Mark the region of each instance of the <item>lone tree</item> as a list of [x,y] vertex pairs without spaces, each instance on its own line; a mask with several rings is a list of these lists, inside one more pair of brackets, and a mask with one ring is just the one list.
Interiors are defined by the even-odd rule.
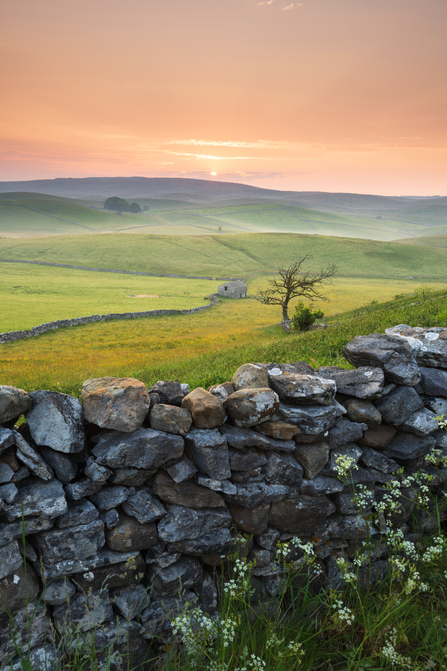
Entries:
[[268,305],[279,305],[282,309],[282,320],[281,325],[285,330],[289,330],[291,322],[288,313],[289,303],[294,298],[301,297],[306,298],[312,302],[316,300],[328,300],[321,292],[322,285],[330,283],[336,271],[335,265],[329,264],[326,269],[322,269],[315,273],[302,270],[302,265],[311,258],[306,254],[302,259],[294,263],[287,268],[279,268],[278,273],[279,277],[269,280],[269,288],[260,292],[256,297],[261,303]]

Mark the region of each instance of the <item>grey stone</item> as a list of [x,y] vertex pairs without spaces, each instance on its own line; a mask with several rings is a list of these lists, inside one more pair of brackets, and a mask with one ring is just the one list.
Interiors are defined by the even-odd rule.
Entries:
[[424,393],[430,396],[447,398],[447,372],[426,367],[420,367],[421,379],[421,383]]
[[199,598],[192,591],[185,591],[181,598],[177,597],[169,597],[160,601],[151,601],[148,607],[144,609],[140,615],[139,619],[143,626],[143,636],[146,638],[159,638],[165,636],[169,636],[172,631],[171,624],[174,618],[184,611],[187,603],[189,607],[194,607]]
[[230,553],[231,543],[231,534],[228,528],[224,527],[212,531],[197,538],[181,540],[168,544],[169,551],[176,551],[198,557],[214,555],[226,556]]
[[112,474],[111,470],[95,462],[95,461],[92,457],[88,457],[84,471],[84,475],[92,481],[96,483],[105,483]]
[[[61,653],[57,648],[57,647],[47,642],[43,645],[37,645],[29,650],[26,655],[27,660],[29,659],[30,668],[34,671],[46,671],[60,668],[61,662]],[[9,666],[2,671],[23,671],[23,666],[21,658],[16,656],[12,661],[12,666],[8,665]]]
[[376,401],[376,406],[385,421],[393,426],[398,426],[404,423],[412,413],[424,406],[423,401],[414,389],[410,387],[401,386],[397,388],[384,398]]
[[49,519],[34,517],[24,518],[23,525],[22,524],[22,520],[5,524],[0,523],[0,548],[13,540],[22,539],[22,525],[24,527],[26,537],[36,532],[49,529],[53,527],[54,521]]
[[361,515],[345,515],[335,514],[328,520],[328,524],[326,531],[329,536],[333,538],[339,538],[353,540],[367,537],[369,527],[370,533],[374,533],[375,529],[373,525],[367,523]]
[[232,378],[233,391],[237,391],[242,389],[257,388],[265,388],[269,387],[269,378],[265,369],[257,364],[244,364],[238,368]]
[[149,523],[141,524],[134,518],[129,516],[124,513],[119,513],[119,523],[111,529],[107,529],[105,534],[107,543],[111,550],[119,552],[129,552],[147,549],[154,545],[158,541],[157,528],[153,522]]
[[226,494],[224,496],[227,502],[234,503],[249,508],[255,508],[267,503],[278,501],[286,497],[289,492],[289,487],[284,485],[276,484],[268,484],[261,482],[241,484],[236,485],[237,489],[237,493],[232,495]]
[[431,434],[438,429],[438,425],[435,419],[437,415],[433,412],[424,407],[418,410],[408,417],[404,423],[400,425],[400,429],[414,434],[419,436],[423,436]]
[[227,441],[228,445],[236,449],[241,449],[253,447],[264,451],[268,451],[272,450],[276,451],[291,452],[295,451],[295,443],[291,440],[277,440],[251,429],[237,427],[225,424],[219,428],[220,433],[224,436]]
[[58,480],[64,484],[66,484],[74,479],[77,474],[78,466],[72,455],[62,453],[43,446],[40,449],[40,453],[46,462],[54,471]]
[[4,385],[0,385],[0,425],[16,419],[22,414],[27,412],[30,406],[31,402],[29,395],[22,389]]
[[20,568],[23,563],[23,559],[19,549],[19,543],[15,540],[1,547],[0,548],[0,579],[4,578]]
[[91,557],[97,553],[105,544],[104,525],[101,520],[95,520],[89,524],[73,526],[61,529],[56,529],[40,532],[34,537],[38,549],[41,555],[44,565],[48,567],[59,562],[66,560],[81,560]]
[[179,408],[175,406],[159,403],[161,404],[154,405],[150,413],[150,424],[153,429],[184,436],[190,428],[192,423],[192,417],[190,412],[185,408]]
[[[334,500],[337,508],[337,512],[343,515],[358,515],[359,511],[359,507],[355,500],[355,495],[351,492],[340,492],[335,495]],[[371,509],[371,505],[361,509],[362,514],[368,513]],[[370,493],[373,495],[373,492]]]
[[312,480],[303,480],[300,489],[300,494],[310,496],[318,496],[334,494],[343,491],[345,485],[337,479],[332,477],[322,476],[317,476]]
[[8,483],[12,480],[14,473],[14,471],[6,464],[2,462],[0,462],[0,484]]
[[80,525],[86,525],[99,518],[99,513],[95,506],[88,500],[85,499],[74,502],[72,501],[68,501],[68,510],[55,521],[58,528],[65,528]]
[[369,429],[379,425],[382,420],[381,414],[373,404],[369,400],[352,399],[348,399],[344,404],[347,411],[348,417],[352,422],[366,423]]
[[273,558],[273,554],[270,550],[254,545],[250,551],[248,555],[248,561],[255,561],[255,568],[262,568],[266,566],[271,562]]
[[313,480],[321,471],[327,463],[329,459],[329,446],[324,442],[316,442],[318,443],[302,444],[297,444],[294,454],[297,461],[304,470],[305,477],[309,480]]
[[293,455],[271,452],[268,456],[268,463],[265,469],[266,481],[271,484],[280,484],[298,487],[300,486],[303,479],[303,469],[296,460]]
[[105,377],[94,379],[89,379],[83,383],[81,394],[86,420],[101,427],[127,433],[133,432],[140,428],[149,410],[150,400],[144,384],[140,381],[133,378],[124,378]]
[[[430,435],[435,439],[436,443],[436,447],[445,448],[447,448],[447,432],[444,430],[439,429],[432,434]],[[1,497],[1,492],[0,495]]]
[[13,445],[14,445],[14,438],[13,434],[11,430],[4,427],[0,426],[0,454]]
[[25,479],[30,475],[30,471],[26,466],[22,466],[15,472],[13,477],[12,480],[13,483],[16,483],[20,482]]
[[188,393],[186,386],[181,384],[177,381],[158,381],[157,383],[148,388],[148,393],[152,394],[154,393],[158,394],[160,403],[177,406],[180,406],[184,397]]
[[0,487],[0,500],[4,500],[7,504],[11,504],[15,502],[17,498],[18,494],[18,490],[14,482],[9,484],[5,484]]
[[344,348],[344,355],[351,364],[357,367],[370,365],[381,368],[389,380],[398,384],[411,386],[417,384],[420,379],[420,375],[417,363],[410,346],[399,337],[380,334],[373,334],[366,336],[357,336]]
[[245,507],[230,503],[229,502],[228,508],[235,525],[239,531],[252,535],[258,535],[262,534],[267,530],[269,518],[270,504],[264,504],[258,507],[249,509]]
[[199,598],[202,610],[204,612],[212,616],[217,614],[218,598],[218,594],[217,589],[211,577],[207,571],[203,571],[201,577],[195,587],[195,590]]
[[113,472],[109,479],[110,483],[118,485],[139,487],[146,483],[147,480],[154,474],[154,470],[146,470],[134,468],[116,468]]
[[256,451],[252,449],[229,449],[230,466],[232,471],[242,471],[255,469],[268,463],[268,459],[264,453]]
[[[243,472],[233,471],[232,474],[232,481],[234,484],[245,483],[260,482],[265,480],[265,475],[262,471],[262,467],[259,467],[250,471],[241,471]],[[228,492],[231,493],[236,493],[234,492]]]
[[56,606],[68,603],[77,591],[75,587],[69,578],[62,578],[60,579],[51,581],[48,585],[44,585],[44,589],[42,597],[42,601],[47,605]]
[[27,414],[27,422],[33,439],[37,445],[44,445],[61,452],[68,453],[76,453],[82,451],[85,440],[83,422],[83,410],[79,400],[69,395],[48,391],[38,391],[30,393],[31,403],[31,408]]
[[[95,576],[94,569],[105,567],[109,567],[109,565],[125,563],[127,561],[138,556],[139,552],[130,552],[126,553],[120,552],[115,552],[107,548],[104,548],[91,557],[85,559],[63,560],[45,568],[44,572],[46,580],[62,577],[66,575],[92,573],[92,582]],[[40,572],[41,567],[35,563],[35,569]],[[87,581],[87,587],[90,585]]]
[[71,600],[69,604],[65,604],[55,607],[53,611],[53,617],[55,626],[58,632],[62,634],[69,634],[69,632],[85,632],[98,627],[105,622],[110,622],[113,618],[113,612],[112,607],[109,602],[109,591],[105,588],[104,590],[85,595],[78,592]]
[[[129,585],[135,584],[140,580],[146,569],[145,563],[141,553],[131,553],[123,555],[122,553],[114,553],[109,550],[102,551],[105,565],[97,567],[91,567],[81,573],[75,573],[71,578],[79,590],[84,592],[96,591],[103,588],[125,587],[129,590]],[[105,561],[110,558],[109,554],[116,557],[115,564]]]
[[[23,561],[21,565],[17,570],[0,580],[0,632],[4,630],[6,624],[10,624],[7,609],[14,614],[24,608],[38,596],[40,589],[39,582],[35,572],[29,564],[25,567]],[[0,638],[0,652],[4,643],[3,638]]]
[[419,327],[411,327],[402,324],[384,331],[390,335],[401,336],[410,346],[419,365],[422,366],[447,369],[447,329],[440,327],[423,328]]
[[65,490],[68,497],[73,500],[80,500],[86,497],[97,493],[102,489],[103,483],[97,481],[95,482],[87,478],[85,478],[75,483],[69,483],[65,486]]
[[327,379],[333,379],[337,386],[337,392],[343,394],[361,399],[368,399],[372,400],[377,398],[383,393],[384,379],[384,374],[381,368],[372,367],[368,366],[364,367],[360,367],[355,370],[347,370],[339,367],[332,366],[328,367],[321,367],[317,372],[318,375]]
[[279,414],[289,422],[297,425],[302,433],[311,436],[316,436],[326,431],[334,424],[337,417],[337,408],[334,402],[328,406],[315,405],[313,406],[293,406],[281,405],[279,409]]
[[269,380],[273,377],[283,374],[290,373],[310,375],[317,375],[316,371],[305,361],[298,361],[300,362],[280,363],[271,362],[267,364],[256,364],[262,367],[268,372]]
[[180,461],[166,469],[168,473],[173,480],[178,483],[183,482],[191,478],[197,473],[197,469],[192,463],[187,456],[184,456],[181,461]]
[[137,619],[141,613],[150,603],[150,596],[147,589],[140,583],[123,588],[113,588],[111,591],[111,599],[113,607],[119,614],[127,620]]
[[255,539],[259,546],[268,550],[272,550],[276,547],[277,543],[280,539],[280,533],[276,528],[268,527],[265,531],[258,535],[256,535]]
[[53,472],[45,461],[27,442],[16,430],[13,431],[14,437],[14,441],[17,449],[16,454],[17,458],[36,476],[42,480],[49,481],[53,478]]
[[201,473],[203,473],[214,479],[223,480],[231,477],[231,472],[229,460],[227,444],[225,439],[217,429],[211,430],[192,429],[186,436],[186,442],[195,465]]
[[292,404],[299,404],[312,405],[317,404],[326,405],[330,405],[334,398],[336,391],[336,385],[334,381],[311,375],[292,373],[287,373],[274,376],[270,375],[270,385],[277,394],[282,402]]
[[431,436],[419,437],[413,434],[403,432],[399,432],[386,449],[385,454],[388,458],[403,460],[414,459],[420,456],[424,456],[430,452],[436,443],[435,439]]
[[233,393],[224,400],[224,407],[226,412],[234,424],[239,427],[251,427],[265,420],[272,419],[279,408],[279,397],[271,388],[257,388],[255,389],[242,389]]
[[109,510],[103,511],[99,513],[99,517],[104,523],[106,529],[112,529],[118,525],[119,521],[119,512],[115,509],[111,509]]
[[168,514],[158,523],[158,532],[160,539],[169,542],[181,541],[187,539],[195,539],[199,537],[229,524],[231,520],[230,515],[226,509],[205,509],[197,510],[175,505],[170,507]]
[[225,502],[221,495],[216,493],[208,488],[201,486],[193,481],[188,480],[181,483],[175,483],[166,473],[158,472],[152,482],[153,491],[163,500],[172,504],[184,506],[190,508],[204,508],[225,507]]
[[[12,658],[16,658],[17,651],[14,640],[25,653],[26,659],[28,648],[28,644],[31,649],[42,644],[48,645],[52,639],[51,628],[51,623],[47,616],[46,607],[42,604],[38,604],[37,600],[29,600],[27,605],[15,613],[13,623],[5,612],[0,618],[0,630],[2,633],[2,638],[0,644],[0,661],[2,669],[4,664],[7,664],[6,670],[10,671],[11,666],[9,662]],[[29,623],[31,618],[33,619],[31,628]],[[22,671],[22,664],[18,668]],[[33,668],[34,671],[35,667],[24,667],[27,668]]]
[[447,417],[447,399],[436,397],[428,397],[424,399],[425,406],[430,410],[431,410],[439,416],[443,415]]
[[150,565],[148,569],[147,576],[148,581],[152,588],[152,598],[156,599],[161,596],[172,595],[179,595],[183,589],[190,588],[198,582],[201,576],[202,570],[201,562],[196,558],[183,555],[176,561],[164,569],[155,565]]
[[4,509],[9,522],[22,517],[22,506],[24,516],[29,516],[36,515],[50,519],[57,517],[64,513],[67,509],[67,504],[62,486],[56,479],[46,483],[36,479],[37,480],[28,481],[19,488],[19,493],[15,502],[10,506],[5,506]]
[[395,461],[370,448],[366,448],[362,450],[360,461],[365,467],[374,469],[385,474],[392,474],[397,472],[400,467]]
[[335,511],[335,505],[330,499],[324,496],[312,496],[296,495],[292,497],[272,504],[270,514],[270,523],[276,528],[282,531],[286,531],[301,536],[311,536],[315,533],[319,525],[323,524],[329,514]]
[[126,501],[131,491],[126,487],[116,485],[118,486],[105,487],[97,493],[90,496],[91,500],[100,511],[115,508],[122,503]]
[[359,446],[354,443],[350,443],[348,444],[337,448],[331,451],[329,463],[327,465],[322,474],[326,474],[332,476],[337,476],[338,474],[336,469],[337,463],[337,457],[342,456],[346,456],[354,460],[354,463],[357,464],[362,454],[362,450]]
[[183,456],[184,442],[182,437],[164,432],[141,428],[133,433],[111,432],[103,434],[99,443],[92,451],[98,463],[111,468],[124,468],[129,467],[145,469],[154,469],[168,466]]
[[234,484],[229,480],[215,480],[199,474],[197,478],[197,484],[216,492],[221,492],[231,494],[236,493],[237,490]]
[[148,489],[141,489],[129,496],[122,506],[124,512],[131,516],[136,518],[141,524],[152,522],[160,519],[166,515],[166,510],[159,500],[150,493]]
[[363,437],[363,433],[368,428],[366,424],[353,422],[343,418],[337,421],[334,427],[330,429],[327,438],[327,442],[330,448],[334,449],[355,441]]

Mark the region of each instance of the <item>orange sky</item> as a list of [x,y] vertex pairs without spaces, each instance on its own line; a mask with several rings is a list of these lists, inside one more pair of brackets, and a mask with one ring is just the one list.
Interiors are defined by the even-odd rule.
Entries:
[[0,5],[0,181],[67,176],[134,175],[199,177],[240,182],[283,189],[368,192],[386,194],[447,195],[447,0],[178,0],[4,0]]

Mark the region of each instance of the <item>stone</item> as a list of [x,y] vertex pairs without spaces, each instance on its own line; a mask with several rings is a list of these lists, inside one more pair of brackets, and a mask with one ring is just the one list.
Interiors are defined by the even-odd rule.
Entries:
[[[432,434],[430,435],[435,439],[436,443],[436,446],[442,448],[447,448],[447,432],[444,430],[439,429]],[[0,498],[1,496],[1,491],[0,493]]]
[[343,491],[344,487],[344,484],[336,478],[318,475],[312,480],[303,480],[300,489],[300,494],[310,496],[314,496],[331,495]]
[[430,436],[419,437],[413,434],[403,432],[399,432],[395,438],[391,442],[384,453],[388,458],[403,460],[413,459],[428,454],[435,446],[436,442],[434,438]]
[[280,398],[281,402],[296,405],[313,405],[318,404],[327,406],[331,404],[334,398],[336,391],[336,385],[334,381],[318,377],[315,375],[306,375],[295,373],[287,373],[274,376],[270,375],[270,385]]
[[67,604],[77,591],[75,587],[69,578],[63,578],[52,581],[43,587],[42,601],[47,605],[56,606]]
[[145,386],[141,381],[131,378],[102,377],[85,381],[82,387],[81,396],[86,420],[101,427],[127,433],[134,432],[140,428],[148,412],[150,403],[149,396]]
[[281,420],[268,420],[255,426],[255,430],[274,439],[288,441],[292,439],[296,435],[300,433],[300,429],[296,425],[285,422]]
[[347,360],[356,367],[369,365],[381,368],[389,380],[397,384],[411,386],[417,384],[420,380],[420,374],[416,360],[410,346],[399,337],[380,334],[373,334],[366,336],[357,336],[344,348],[344,354]]
[[0,461],[10,466],[15,473],[21,468],[20,463],[17,458],[14,444],[14,436],[12,431],[8,430],[11,438],[12,438],[12,444],[8,439],[8,444],[9,446],[5,448],[0,457]]
[[99,513],[96,507],[91,502],[86,499],[81,499],[81,500],[74,502],[70,500],[68,502],[68,510],[60,516],[56,521],[56,526],[62,529],[79,525],[86,525],[99,518]]
[[[137,580],[141,580],[146,570],[146,566],[141,553],[135,553],[124,555],[128,558],[124,562],[122,553],[114,553],[107,549],[106,553],[116,557],[116,561],[114,564],[101,566],[97,568],[94,567],[87,569],[81,573],[77,573],[71,576],[73,582],[77,585],[78,589],[84,592],[96,591],[105,587],[109,588],[124,587],[129,591],[129,585],[135,585]],[[106,555],[102,550],[104,559],[106,559]]]
[[[355,500],[355,496],[352,491],[350,492],[342,492],[335,494],[334,499],[338,513],[345,515],[359,515],[359,506]],[[360,508],[363,515],[371,512],[372,507],[372,503],[374,500],[374,492],[369,489],[370,499],[369,498],[370,503],[365,507]]]
[[77,453],[83,451],[85,439],[83,422],[84,418],[81,403],[77,398],[56,392],[46,391],[37,391],[30,394],[31,402],[31,407],[27,415],[27,423],[33,439],[37,445],[44,445],[60,452],[67,453]]
[[116,485],[118,486],[105,487],[97,493],[90,496],[91,500],[100,511],[115,508],[122,503],[126,501],[131,491],[126,487]]
[[94,482],[105,483],[110,476],[112,475],[113,471],[95,462],[95,461],[92,457],[88,457],[84,471],[84,475],[88,478]]
[[412,327],[402,324],[385,330],[385,333],[389,335],[401,336],[409,344],[412,349],[417,361],[420,366],[447,369],[447,329],[440,327],[423,328],[419,327]]
[[447,399],[436,397],[428,397],[424,399],[425,406],[430,410],[431,410],[439,416],[443,415],[447,417]]
[[447,373],[442,370],[437,370],[433,368],[423,367],[420,368],[422,390],[429,396],[447,398]]
[[[37,600],[30,600],[27,604],[18,611],[14,613],[14,619],[12,623],[6,612],[0,618],[0,630],[2,633],[2,639],[0,642],[0,661],[3,671],[11,671],[10,659],[14,657],[18,664],[14,664],[13,670],[18,669],[20,671],[24,668],[37,670],[35,666],[31,667],[26,660],[23,666],[19,658],[15,657],[17,653],[16,644],[23,652],[24,661],[28,658],[28,644],[30,649],[34,648],[41,644],[48,645],[52,639],[51,623],[47,616],[46,608],[43,604],[39,604]],[[32,618],[32,626],[29,625]],[[3,667],[4,662],[7,666]]]
[[[260,482],[265,480],[265,473],[262,472],[262,467],[259,467],[250,471],[242,471],[240,472],[236,471],[232,471],[232,481],[234,484],[245,483]],[[228,493],[236,493],[237,491]]]
[[15,446],[16,444],[16,455],[19,461],[21,461],[36,477],[49,482],[53,477],[53,472],[45,461],[27,442],[16,430],[13,431]]
[[87,478],[85,478],[75,483],[69,483],[65,486],[65,490],[68,497],[73,500],[80,500],[88,496],[95,494],[101,490],[103,485],[101,482],[95,482]]
[[328,521],[326,532],[331,538],[340,538],[349,540],[353,540],[367,537],[368,533],[368,528],[374,532],[374,526],[369,523],[369,525],[359,514],[351,515],[345,515],[335,514]]
[[358,440],[358,444],[377,449],[385,449],[393,439],[397,432],[396,429],[391,426],[384,424],[382,424],[377,427],[365,431],[362,438]]
[[264,368],[255,364],[244,364],[238,368],[232,378],[232,384],[235,392],[242,389],[261,388],[266,388],[270,386],[268,374]]
[[147,574],[147,580],[152,589],[152,598],[169,595],[180,595],[183,589],[191,588],[199,581],[202,571],[202,566],[200,561],[195,557],[190,557],[183,555],[176,561],[164,569],[155,565],[150,565]]
[[14,471],[6,464],[2,462],[0,462],[0,484],[8,483],[12,480],[14,473]]
[[[108,548],[103,548],[93,556],[85,559],[63,560],[52,565],[44,568],[44,575],[46,580],[62,577],[66,575],[80,574],[84,575],[91,572],[91,580],[95,579],[95,574],[94,569],[101,567],[110,567],[111,564],[119,564],[131,561],[138,556],[139,552],[117,552],[113,551]],[[41,566],[37,562],[33,565],[37,571],[41,572]],[[74,576],[77,581],[78,576]]]
[[[137,491],[129,496],[122,506],[125,513],[135,518],[142,524],[156,521],[165,516],[167,512],[161,502],[146,488]],[[164,475],[166,474],[159,473],[159,475]]]
[[30,470],[25,466],[21,466],[14,474],[12,481],[13,483],[17,483],[27,478],[30,474]]
[[4,509],[9,522],[22,517],[22,506],[24,517],[29,516],[36,515],[50,519],[57,517],[67,511],[67,503],[62,485],[56,479],[46,483],[38,479],[29,481],[18,488],[19,492],[17,499],[11,506],[5,506]]
[[150,424],[153,429],[184,436],[190,428],[193,420],[190,412],[185,407],[179,408],[175,406],[159,403],[161,404],[154,405],[150,413]]
[[227,502],[232,503],[252,509],[267,503],[270,503],[284,499],[289,493],[289,486],[278,484],[267,484],[263,482],[254,482],[256,483],[237,484],[237,494],[225,494],[224,497]]
[[197,484],[212,490],[216,492],[221,492],[230,494],[234,494],[237,490],[234,484],[229,480],[215,480],[199,474],[197,478]]
[[180,406],[185,395],[189,394],[188,390],[189,386],[180,384],[178,381],[158,381],[157,383],[148,388],[148,393],[153,394],[158,394],[160,403],[176,406]]
[[250,535],[257,535],[262,534],[267,530],[269,518],[270,504],[264,504],[258,507],[249,509],[245,507],[230,503],[229,502],[228,508],[235,525],[238,530]]
[[[27,662],[29,658],[29,662],[30,668],[34,671],[46,671],[49,669],[59,669],[61,662],[61,654],[55,646],[47,642],[43,645],[37,645],[29,649],[29,656],[27,655]],[[23,666],[20,657],[15,657],[11,664],[13,665],[7,667],[7,671],[23,671]]]
[[31,400],[27,392],[19,388],[12,387],[10,386],[0,385],[0,425],[17,419],[22,414],[27,412],[31,404]]
[[180,461],[166,469],[168,473],[173,480],[178,483],[183,482],[190,479],[198,472],[197,469],[187,456],[184,456]]
[[[362,453],[362,449],[358,445],[354,443],[349,443],[331,451],[330,456],[329,462],[325,468],[322,473],[331,476],[337,477],[338,475],[336,468],[337,464],[337,457],[342,456],[350,457],[349,458],[354,460],[353,463],[357,464],[360,458]],[[352,470],[350,476],[350,478],[352,474]]]
[[305,478],[312,481],[321,471],[327,463],[329,459],[329,446],[324,442],[316,442],[318,443],[304,444],[297,444],[294,454],[296,460],[304,470]]
[[4,578],[16,571],[22,566],[23,560],[17,540],[13,541],[0,547],[0,579]]
[[385,474],[392,474],[397,472],[400,467],[394,460],[390,459],[379,452],[370,448],[366,448],[362,450],[360,461],[365,467],[374,469]]
[[302,434],[314,436],[324,433],[335,423],[337,416],[337,408],[335,403],[328,406],[315,405],[313,406],[290,406],[282,404],[279,409],[279,414],[290,423],[296,424],[299,428]]
[[351,421],[361,423],[366,423],[369,429],[377,426],[381,423],[382,419],[380,412],[377,409],[369,400],[349,399],[343,404],[347,411],[348,417]]
[[417,393],[412,387],[400,386],[383,398],[378,400],[375,404],[378,410],[381,414],[385,422],[393,426],[399,426],[404,423],[413,412],[423,407],[423,401]]
[[226,415],[223,403],[217,396],[211,394],[199,386],[182,399],[182,409],[186,409],[192,417],[194,425],[197,429],[214,429],[225,421]]
[[148,606],[150,602],[150,596],[147,589],[142,584],[138,583],[125,588],[113,588],[111,591],[111,599],[114,610],[118,612],[126,620],[130,620],[138,618],[144,608]]
[[361,399],[366,399],[373,400],[379,397],[382,393],[384,385],[384,374],[382,369],[368,366],[364,367],[359,367],[354,370],[347,370],[339,367],[329,366],[318,369],[317,374],[324,378],[334,380],[336,384],[338,393],[343,394]]
[[400,429],[414,434],[418,436],[423,436],[431,434],[438,429],[438,425],[435,420],[438,415],[424,407],[418,410],[409,416],[404,423],[400,425]]
[[[7,504],[11,504],[15,502],[17,498],[18,494],[18,490],[14,482],[9,484],[5,484],[0,487],[0,500],[4,500]],[[1,510],[1,503],[0,508]]]
[[195,589],[200,601],[202,611],[212,616],[217,615],[218,599],[218,592],[213,580],[207,571],[203,571],[201,576],[195,587]]
[[268,456],[268,463],[265,469],[266,481],[271,484],[280,484],[298,487],[300,486],[303,479],[303,469],[298,463],[292,454],[285,454],[270,452]]
[[186,435],[186,443],[193,461],[199,472],[205,474],[214,479],[223,480],[231,477],[231,472],[229,460],[227,444],[225,438],[217,429],[211,430],[193,429]]
[[152,488],[155,494],[168,503],[183,506],[189,508],[216,508],[225,507],[225,502],[222,496],[216,492],[200,485],[191,480],[179,483],[176,483],[167,473],[159,472],[154,477],[152,481]]
[[208,392],[218,397],[223,401],[231,394],[235,391],[232,382],[225,382],[217,385],[213,385],[208,388]]
[[268,460],[265,453],[256,451],[252,449],[229,449],[230,466],[232,471],[243,471],[255,469],[268,463]]
[[14,438],[13,433],[10,429],[0,426],[0,454],[2,454],[5,450],[14,445]]
[[280,533],[278,530],[271,527],[268,527],[265,531],[255,537],[257,544],[263,548],[270,550],[276,548],[277,544],[280,539]]
[[99,443],[93,448],[92,452],[99,464],[111,468],[129,468],[155,469],[170,465],[182,457],[184,446],[183,438],[174,434],[142,428],[132,433],[114,432],[107,433],[102,435]]
[[272,504],[270,514],[270,523],[276,528],[282,531],[286,531],[300,536],[312,536],[320,525],[323,524],[328,516],[335,511],[335,505],[330,499],[324,496],[314,496],[294,495],[294,496]]
[[226,424],[218,428],[220,433],[225,437],[229,446],[239,450],[252,447],[265,451],[275,450],[276,451],[291,452],[295,450],[295,443],[291,440],[276,440],[254,430],[246,428],[240,428]]
[[268,565],[274,559],[273,553],[269,550],[262,548],[258,546],[254,545],[250,551],[248,555],[248,560],[254,562],[256,568],[262,568]]
[[112,551],[121,552],[130,552],[137,551],[149,548],[157,542],[158,538],[156,526],[154,522],[141,524],[134,518],[129,516],[124,513],[119,513],[119,523],[111,529],[107,529],[105,535],[107,544]]
[[255,389],[243,389],[236,391],[225,399],[224,406],[226,412],[234,424],[239,427],[251,427],[265,420],[272,419],[274,414],[279,410],[279,397],[271,388],[257,388]]
[[15,613],[25,607],[27,603],[31,602],[38,596],[40,589],[39,582],[36,574],[30,565],[25,566],[22,561],[20,566],[13,572],[0,580],[0,618],[5,617],[9,620],[7,613],[7,607],[11,613]]
[[113,484],[118,484],[130,487],[138,487],[143,485],[153,475],[154,471],[134,468],[118,468],[113,470],[112,474],[109,479],[109,482]]
[[326,440],[330,448],[334,449],[355,441],[363,437],[363,432],[368,428],[366,424],[353,422],[343,418],[337,421],[334,427],[330,429]]
[[59,633],[67,635],[76,631],[85,632],[99,627],[103,622],[110,622],[113,618],[113,612],[111,604],[109,602],[109,591],[106,589],[85,595],[78,592],[69,602],[54,608],[53,613],[54,625]]
[[230,553],[232,537],[228,528],[225,527],[216,529],[195,539],[186,539],[167,544],[169,551],[176,551],[197,557],[210,556],[215,555],[226,556]]
[[52,468],[57,478],[62,484],[66,484],[71,481],[77,476],[78,466],[72,455],[56,451],[51,448],[49,448],[42,446],[40,449],[40,454],[48,465],[48,466]]
[[318,373],[305,361],[299,361],[301,362],[277,363],[273,362],[266,364],[257,364],[264,368],[268,372],[269,380],[274,377],[283,374],[290,373],[294,374],[315,375]]
[[196,510],[176,505],[170,507],[168,514],[158,523],[158,533],[161,540],[172,543],[176,541],[181,541],[187,539],[195,539],[199,537],[229,524],[231,520],[230,515],[226,509],[206,509]]
[[[0,548],[13,540],[22,539],[22,520],[20,520],[6,524],[0,523]],[[54,520],[48,520],[50,519],[29,517],[24,519],[23,524],[25,532],[25,536],[28,536],[39,531],[48,529],[53,527]]]
[[112,529],[118,525],[119,521],[119,512],[115,509],[110,509],[110,510],[99,512],[99,519],[104,522],[105,528]]
[[105,544],[104,525],[101,520],[95,520],[89,524],[73,526],[61,529],[54,529],[38,533],[34,537],[36,546],[40,553],[43,562],[45,566],[50,566],[60,561],[72,559],[81,560],[94,556]]
[[149,639],[154,638],[159,639],[166,636],[170,639],[170,635],[172,631],[171,622],[179,615],[189,608],[194,607],[199,598],[191,591],[186,591],[181,597],[168,597],[160,601],[151,601],[148,607],[144,609],[140,615],[139,619],[143,626],[142,636]]

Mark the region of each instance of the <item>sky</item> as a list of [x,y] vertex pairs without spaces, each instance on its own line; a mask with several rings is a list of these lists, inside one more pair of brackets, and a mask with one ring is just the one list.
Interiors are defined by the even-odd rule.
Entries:
[[0,181],[71,177],[108,176],[188,177],[237,182],[284,190],[371,193],[390,195],[447,195],[447,0],[439,0],[161,0],[0,0]]

